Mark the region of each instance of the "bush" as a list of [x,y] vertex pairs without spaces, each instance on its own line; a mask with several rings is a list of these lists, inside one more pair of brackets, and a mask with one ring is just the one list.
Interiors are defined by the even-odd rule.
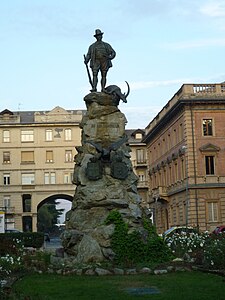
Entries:
[[192,257],[190,258],[197,259],[198,257],[198,262],[200,261],[201,263],[203,256],[203,250],[205,246],[208,236],[207,234],[189,233],[188,234],[184,232],[179,234],[177,233],[173,234],[173,235],[165,240],[167,244],[171,249],[175,256],[179,258],[187,258]]
[[208,268],[224,270],[225,268],[225,234],[223,233],[222,233],[218,235],[211,235],[208,240],[205,246],[204,253],[203,265]]
[[1,233],[0,236],[0,255],[8,254],[10,250],[13,255],[14,248],[15,249],[14,245],[16,240],[20,240],[24,247],[29,247],[38,248],[42,247],[42,246],[44,242],[44,234],[35,232],[34,233],[26,232],[24,233]]
[[37,250],[38,251],[36,251],[32,253],[26,252],[28,253],[24,253],[23,258],[23,264],[27,271],[27,269],[32,269],[41,270],[42,272],[47,270],[50,264],[50,261],[51,253]]
[[206,233],[199,234],[195,233],[191,234],[187,234],[183,233],[184,234],[175,234],[166,240],[168,246],[176,257],[183,258],[196,264],[201,265],[205,268],[212,269],[225,269],[225,234],[214,235],[210,235]]
[[112,249],[115,254],[115,262],[126,266],[130,266],[141,263],[147,263],[151,264],[164,262],[170,260],[171,256],[171,252],[167,246],[164,242],[156,233],[154,228],[150,224],[147,220],[144,220],[143,224],[145,231],[144,237],[140,231],[134,230],[131,232],[129,232],[127,224],[123,220],[121,215],[118,211],[113,210],[109,214],[105,222],[106,224],[113,223],[115,224],[115,229],[111,239],[111,243]]
[[7,299],[2,288],[3,285],[6,278],[10,276],[11,274],[22,270],[23,268],[23,251],[24,247],[20,240],[15,238],[14,239],[10,238],[12,239],[6,239],[4,244],[0,243],[1,248],[0,265],[0,299]]

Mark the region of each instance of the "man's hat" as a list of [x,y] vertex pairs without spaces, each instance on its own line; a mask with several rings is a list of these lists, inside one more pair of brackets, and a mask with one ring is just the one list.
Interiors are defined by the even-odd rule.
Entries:
[[104,34],[103,31],[102,33],[100,29],[96,29],[95,32],[94,38],[95,37],[99,35],[103,35]]

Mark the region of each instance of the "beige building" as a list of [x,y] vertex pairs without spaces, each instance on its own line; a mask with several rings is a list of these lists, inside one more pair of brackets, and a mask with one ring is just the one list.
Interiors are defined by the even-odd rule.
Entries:
[[71,182],[74,166],[74,156],[76,152],[75,146],[80,145],[81,140],[80,136],[81,132],[79,124],[85,111],[77,110],[66,110],[60,107],[57,107],[50,111],[24,112],[20,111],[16,112],[12,112],[6,109],[0,113],[0,155],[1,159],[0,164],[1,175],[0,186],[0,210],[5,212],[6,229],[15,228],[25,231],[36,231],[37,227],[37,211],[40,206],[51,199],[66,199],[72,201],[75,187]]
[[172,226],[181,225],[187,225],[199,227],[202,231],[206,230],[210,231],[220,224],[225,224],[225,120],[225,83],[220,84],[184,84],[180,89],[149,124],[146,128],[146,135],[143,140],[147,145],[147,153],[149,164],[149,197],[150,205],[154,210],[155,222],[158,232],[161,233]]
[[130,129],[125,131],[128,137],[128,142],[131,148],[131,159],[133,167],[133,169],[135,173],[138,177],[139,178],[138,185],[138,192],[141,197],[142,201],[142,205],[148,208],[148,183],[147,178],[148,176],[147,171],[147,167],[146,148],[146,144],[142,142],[143,137],[144,139],[145,131],[141,129]]

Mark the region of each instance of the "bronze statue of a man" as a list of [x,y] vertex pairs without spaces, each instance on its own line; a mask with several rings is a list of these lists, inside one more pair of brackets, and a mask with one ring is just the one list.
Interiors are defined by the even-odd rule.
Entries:
[[95,37],[97,41],[91,45],[90,46],[87,54],[85,57],[84,63],[87,65],[90,60],[90,67],[92,70],[93,76],[93,80],[91,81],[92,89],[91,91],[93,92],[97,91],[98,75],[100,69],[101,75],[101,90],[104,91],[106,83],[106,79],[107,73],[109,68],[113,66],[111,60],[116,56],[116,52],[113,49],[110,44],[107,43],[102,41],[103,31],[102,33],[100,29],[96,29],[94,37]]

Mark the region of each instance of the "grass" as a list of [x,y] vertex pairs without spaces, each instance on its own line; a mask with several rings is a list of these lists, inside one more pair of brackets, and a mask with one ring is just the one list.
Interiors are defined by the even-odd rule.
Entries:
[[[196,272],[177,272],[163,275],[137,275],[115,276],[80,276],[70,275],[66,276],[49,274],[37,274],[26,276],[22,278],[14,284],[13,289],[14,297],[9,298],[19,300],[23,299],[30,300],[65,300],[69,299],[84,300],[105,300],[148,299],[159,300],[163,299],[170,300],[210,300],[214,299],[219,300],[225,299],[225,283],[223,277],[211,274]],[[128,288],[137,288],[140,287],[144,288],[155,287],[160,291],[160,294],[148,295],[132,295],[125,291]]]

